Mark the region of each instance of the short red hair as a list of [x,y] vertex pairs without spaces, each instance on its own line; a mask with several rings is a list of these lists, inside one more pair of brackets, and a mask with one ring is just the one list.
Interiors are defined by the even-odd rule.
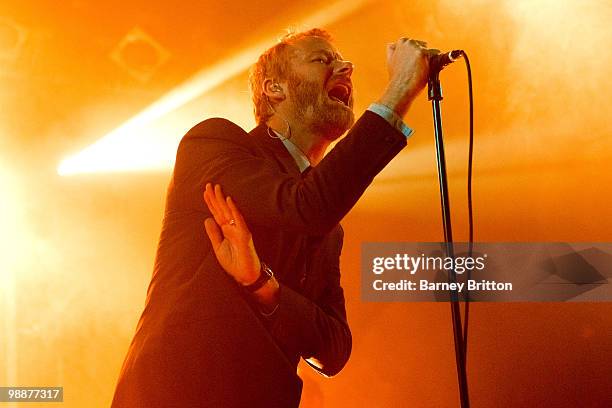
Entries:
[[294,44],[301,39],[309,37],[321,37],[328,41],[332,41],[332,36],[325,30],[318,28],[314,28],[309,30],[297,33],[290,32],[281,38],[277,44],[267,50],[259,57],[257,62],[250,69],[249,81],[254,107],[254,113],[257,124],[266,123],[273,113],[265,95],[263,91],[263,84],[265,79],[272,78],[279,80],[287,78],[289,66],[288,61],[290,46]]

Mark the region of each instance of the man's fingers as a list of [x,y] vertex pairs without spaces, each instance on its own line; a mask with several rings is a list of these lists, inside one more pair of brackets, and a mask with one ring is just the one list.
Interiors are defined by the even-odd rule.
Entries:
[[427,42],[425,41],[420,40],[406,37],[402,37],[398,39],[397,44],[402,44],[408,42],[421,47],[427,47]]
[[204,225],[205,225],[205,229],[215,251],[219,246],[223,240],[223,236],[218,224],[214,219],[209,217],[205,220]]
[[223,216],[221,212],[217,207],[215,203],[216,201],[213,189],[213,186],[209,183],[207,183],[204,194],[204,199],[208,207],[216,222],[220,225],[225,222]]
[[230,210],[226,202],[226,200],[221,187],[218,183],[214,188],[215,201],[215,205],[217,209],[221,214],[219,215],[223,218],[223,223],[227,223],[232,218]]
[[419,46],[423,48],[427,48],[427,43],[428,42],[419,40],[413,39],[410,41],[412,42]]
[[229,195],[227,198],[227,203],[229,208],[231,212],[232,219],[234,219],[237,227],[242,229],[243,228],[247,230],[248,232],[248,226],[247,226],[241,213],[238,209],[232,198]]
[[204,200],[210,212],[214,215],[215,210],[214,205],[211,201],[210,194],[211,184],[207,183],[205,187],[205,189],[203,195]]
[[228,223],[232,217],[231,212],[226,202],[221,186],[217,184],[213,186],[211,183],[207,183],[203,194],[206,204],[218,225],[222,226]]
[[403,50],[406,46],[410,46],[411,48],[415,48],[426,54],[433,54],[438,52],[431,52],[427,47],[427,42],[422,40],[412,39],[405,37],[400,37],[396,42],[387,44],[387,49],[386,47],[387,55],[387,61],[390,61],[393,55],[396,50]]

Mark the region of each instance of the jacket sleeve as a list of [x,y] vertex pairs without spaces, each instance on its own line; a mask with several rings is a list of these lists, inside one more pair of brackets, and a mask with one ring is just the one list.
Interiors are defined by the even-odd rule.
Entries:
[[339,257],[342,245],[342,238],[326,262],[329,266],[328,270],[320,271],[325,280],[322,292],[317,298],[312,300],[293,290],[288,286],[281,284],[278,308],[270,318],[269,328],[272,335],[283,350],[300,355],[309,365],[322,374],[329,377],[339,373],[350,357],[352,345],[352,338],[346,315],[344,294],[340,282]]
[[317,166],[304,177],[300,179],[281,173],[265,158],[257,156],[250,144],[243,139],[250,137],[242,129],[227,120],[218,118],[206,120],[195,127],[182,139],[178,149],[173,181],[178,195],[177,202],[190,207],[181,210],[206,211],[202,193],[207,182],[217,183],[223,186],[225,194],[233,197],[249,225],[275,225],[284,230],[314,235],[322,235],[330,231],[354,205],[378,172],[406,145],[406,138],[385,120],[376,114],[366,111],[349,132],[324,158]]

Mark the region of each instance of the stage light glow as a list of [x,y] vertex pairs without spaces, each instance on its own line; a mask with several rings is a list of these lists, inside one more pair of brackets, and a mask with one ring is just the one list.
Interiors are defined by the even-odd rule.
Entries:
[[0,313],[2,324],[2,339],[0,353],[0,360],[4,368],[3,376],[6,380],[6,384],[17,384],[17,361],[18,349],[16,330],[16,278],[19,267],[20,260],[27,259],[28,253],[27,240],[24,236],[22,223],[23,219],[22,209],[19,203],[19,196],[18,185],[10,173],[0,166],[0,186],[1,190],[0,209],[0,267]]
[[[276,41],[276,38],[268,38],[212,66],[202,70],[132,118],[82,151],[63,160],[58,167],[58,174],[63,176],[84,173],[154,170],[168,169],[173,165],[175,152],[181,134],[176,132],[162,132],[154,126],[158,120],[245,70],[256,60],[260,53]],[[303,19],[299,25],[305,27],[324,26],[360,8],[370,0],[347,1],[342,0]],[[180,123],[173,126],[181,128]]]
[[[6,157],[0,157],[0,368],[0,380],[7,385],[19,384],[21,377],[19,369],[30,357],[30,353],[20,352],[22,336],[27,336],[40,331],[44,331],[46,340],[50,338],[52,332],[49,327],[57,326],[54,311],[57,303],[53,297],[44,300],[42,288],[48,289],[53,286],[50,282],[57,273],[58,254],[51,242],[39,233],[39,226],[33,218],[34,209],[39,203],[34,204],[32,198],[32,184],[28,185],[28,178],[21,172],[15,171]],[[40,298],[44,307],[39,309],[37,302]],[[37,292],[27,293],[30,288],[36,288]]]

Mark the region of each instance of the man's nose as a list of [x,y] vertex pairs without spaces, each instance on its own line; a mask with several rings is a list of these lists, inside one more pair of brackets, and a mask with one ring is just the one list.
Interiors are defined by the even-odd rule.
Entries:
[[335,70],[334,70],[336,75],[340,75],[348,77],[350,77],[353,71],[354,67],[353,63],[352,62],[343,60],[339,60],[336,65]]

